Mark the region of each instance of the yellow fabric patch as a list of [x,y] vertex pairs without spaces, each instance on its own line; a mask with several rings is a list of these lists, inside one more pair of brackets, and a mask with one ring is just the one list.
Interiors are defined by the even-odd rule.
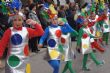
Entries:
[[26,69],[26,73],[31,73],[31,68],[30,64],[27,64]]
[[50,55],[51,59],[54,59],[59,57],[59,52],[55,50],[51,50],[53,51],[50,51]]
[[100,1],[96,0],[94,1],[97,3]]
[[82,48],[86,49],[90,47],[89,46],[88,44],[84,44],[83,43]]
[[64,60],[65,58],[64,54],[63,56],[62,54],[61,60]]
[[97,31],[96,32],[96,37],[100,37],[101,36],[101,32]]

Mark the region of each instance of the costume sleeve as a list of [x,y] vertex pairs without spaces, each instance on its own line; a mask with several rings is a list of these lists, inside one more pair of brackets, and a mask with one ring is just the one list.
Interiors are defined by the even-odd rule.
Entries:
[[107,17],[107,16],[103,14],[104,15],[99,16],[96,21],[98,21],[96,22],[102,21],[108,18]]
[[83,30],[82,27],[79,31],[79,33],[77,41],[77,45],[80,46],[81,44],[81,39],[83,34]]
[[65,33],[71,33],[71,36],[77,36],[78,34],[78,32],[73,29],[67,22],[66,24],[64,24],[61,28],[62,32]]
[[75,29],[72,33],[71,31],[71,37],[76,36],[78,36],[78,33]]
[[65,24],[62,26],[61,25],[61,29],[62,33],[68,33],[71,32],[69,33],[73,32],[74,32],[74,31],[71,26],[67,23]]
[[49,29],[48,26],[45,30],[44,34],[43,35],[40,39],[39,44],[43,44],[45,40],[46,40],[49,35]]
[[91,27],[95,25],[95,22],[90,22],[88,25],[88,27]]
[[44,34],[43,27],[42,29],[41,25],[37,24],[35,24],[35,29],[29,28],[27,28],[29,34],[29,38],[35,37],[38,36],[42,36]]
[[10,40],[11,30],[9,29],[5,31],[1,40],[0,41],[0,59],[2,57],[5,50]]

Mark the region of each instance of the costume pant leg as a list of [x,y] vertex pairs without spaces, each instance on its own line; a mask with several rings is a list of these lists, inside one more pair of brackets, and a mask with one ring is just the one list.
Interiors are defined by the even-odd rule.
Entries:
[[107,32],[103,34],[103,41],[107,42],[105,43],[108,44],[109,32]]
[[106,44],[108,44],[109,32],[105,33],[105,40]]
[[54,70],[53,73],[59,73],[60,64],[60,60],[51,60],[47,62],[52,66]]
[[68,63],[67,62],[64,68],[62,73],[65,73],[67,71],[68,67]]
[[86,63],[87,65],[88,54],[84,54],[83,61],[83,68],[87,68]]
[[68,61],[67,64],[68,62],[68,67],[70,71],[70,73],[75,73],[73,69],[72,68],[72,61]]
[[91,58],[96,64],[97,65],[101,64],[100,63],[97,59],[95,54],[93,53],[95,52],[92,52],[89,54]]
[[70,71],[70,73],[75,73],[73,69],[72,68],[72,61],[67,61],[67,62],[62,73],[65,73],[67,70],[68,68]]

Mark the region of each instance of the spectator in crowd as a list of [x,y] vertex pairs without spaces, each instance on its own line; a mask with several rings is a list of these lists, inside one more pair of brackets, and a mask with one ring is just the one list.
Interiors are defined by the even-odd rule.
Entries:
[[[36,11],[36,4],[32,3],[29,7],[30,12],[29,13],[28,18],[36,21],[40,24],[41,24],[37,16]],[[29,41],[29,43],[31,51],[37,53],[39,51],[40,51],[37,46],[38,41],[38,37],[34,37],[35,38],[31,38]],[[34,26],[30,26],[30,27],[34,29]]]

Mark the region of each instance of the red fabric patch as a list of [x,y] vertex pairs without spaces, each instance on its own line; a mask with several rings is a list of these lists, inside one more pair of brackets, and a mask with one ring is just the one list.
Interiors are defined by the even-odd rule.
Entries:
[[84,33],[82,37],[84,38],[84,39],[88,37],[88,34]]
[[29,49],[27,44],[24,49],[24,54],[25,56],[29,56]]
[[90,32],[93,33],[93,31],[94,30],[90,29]]
[[61,38],[61,42],[63,45],[66,41],[62,36]]
[[61,30],[56,30],[55,35],[59,38],[60,38],[62,33]]

